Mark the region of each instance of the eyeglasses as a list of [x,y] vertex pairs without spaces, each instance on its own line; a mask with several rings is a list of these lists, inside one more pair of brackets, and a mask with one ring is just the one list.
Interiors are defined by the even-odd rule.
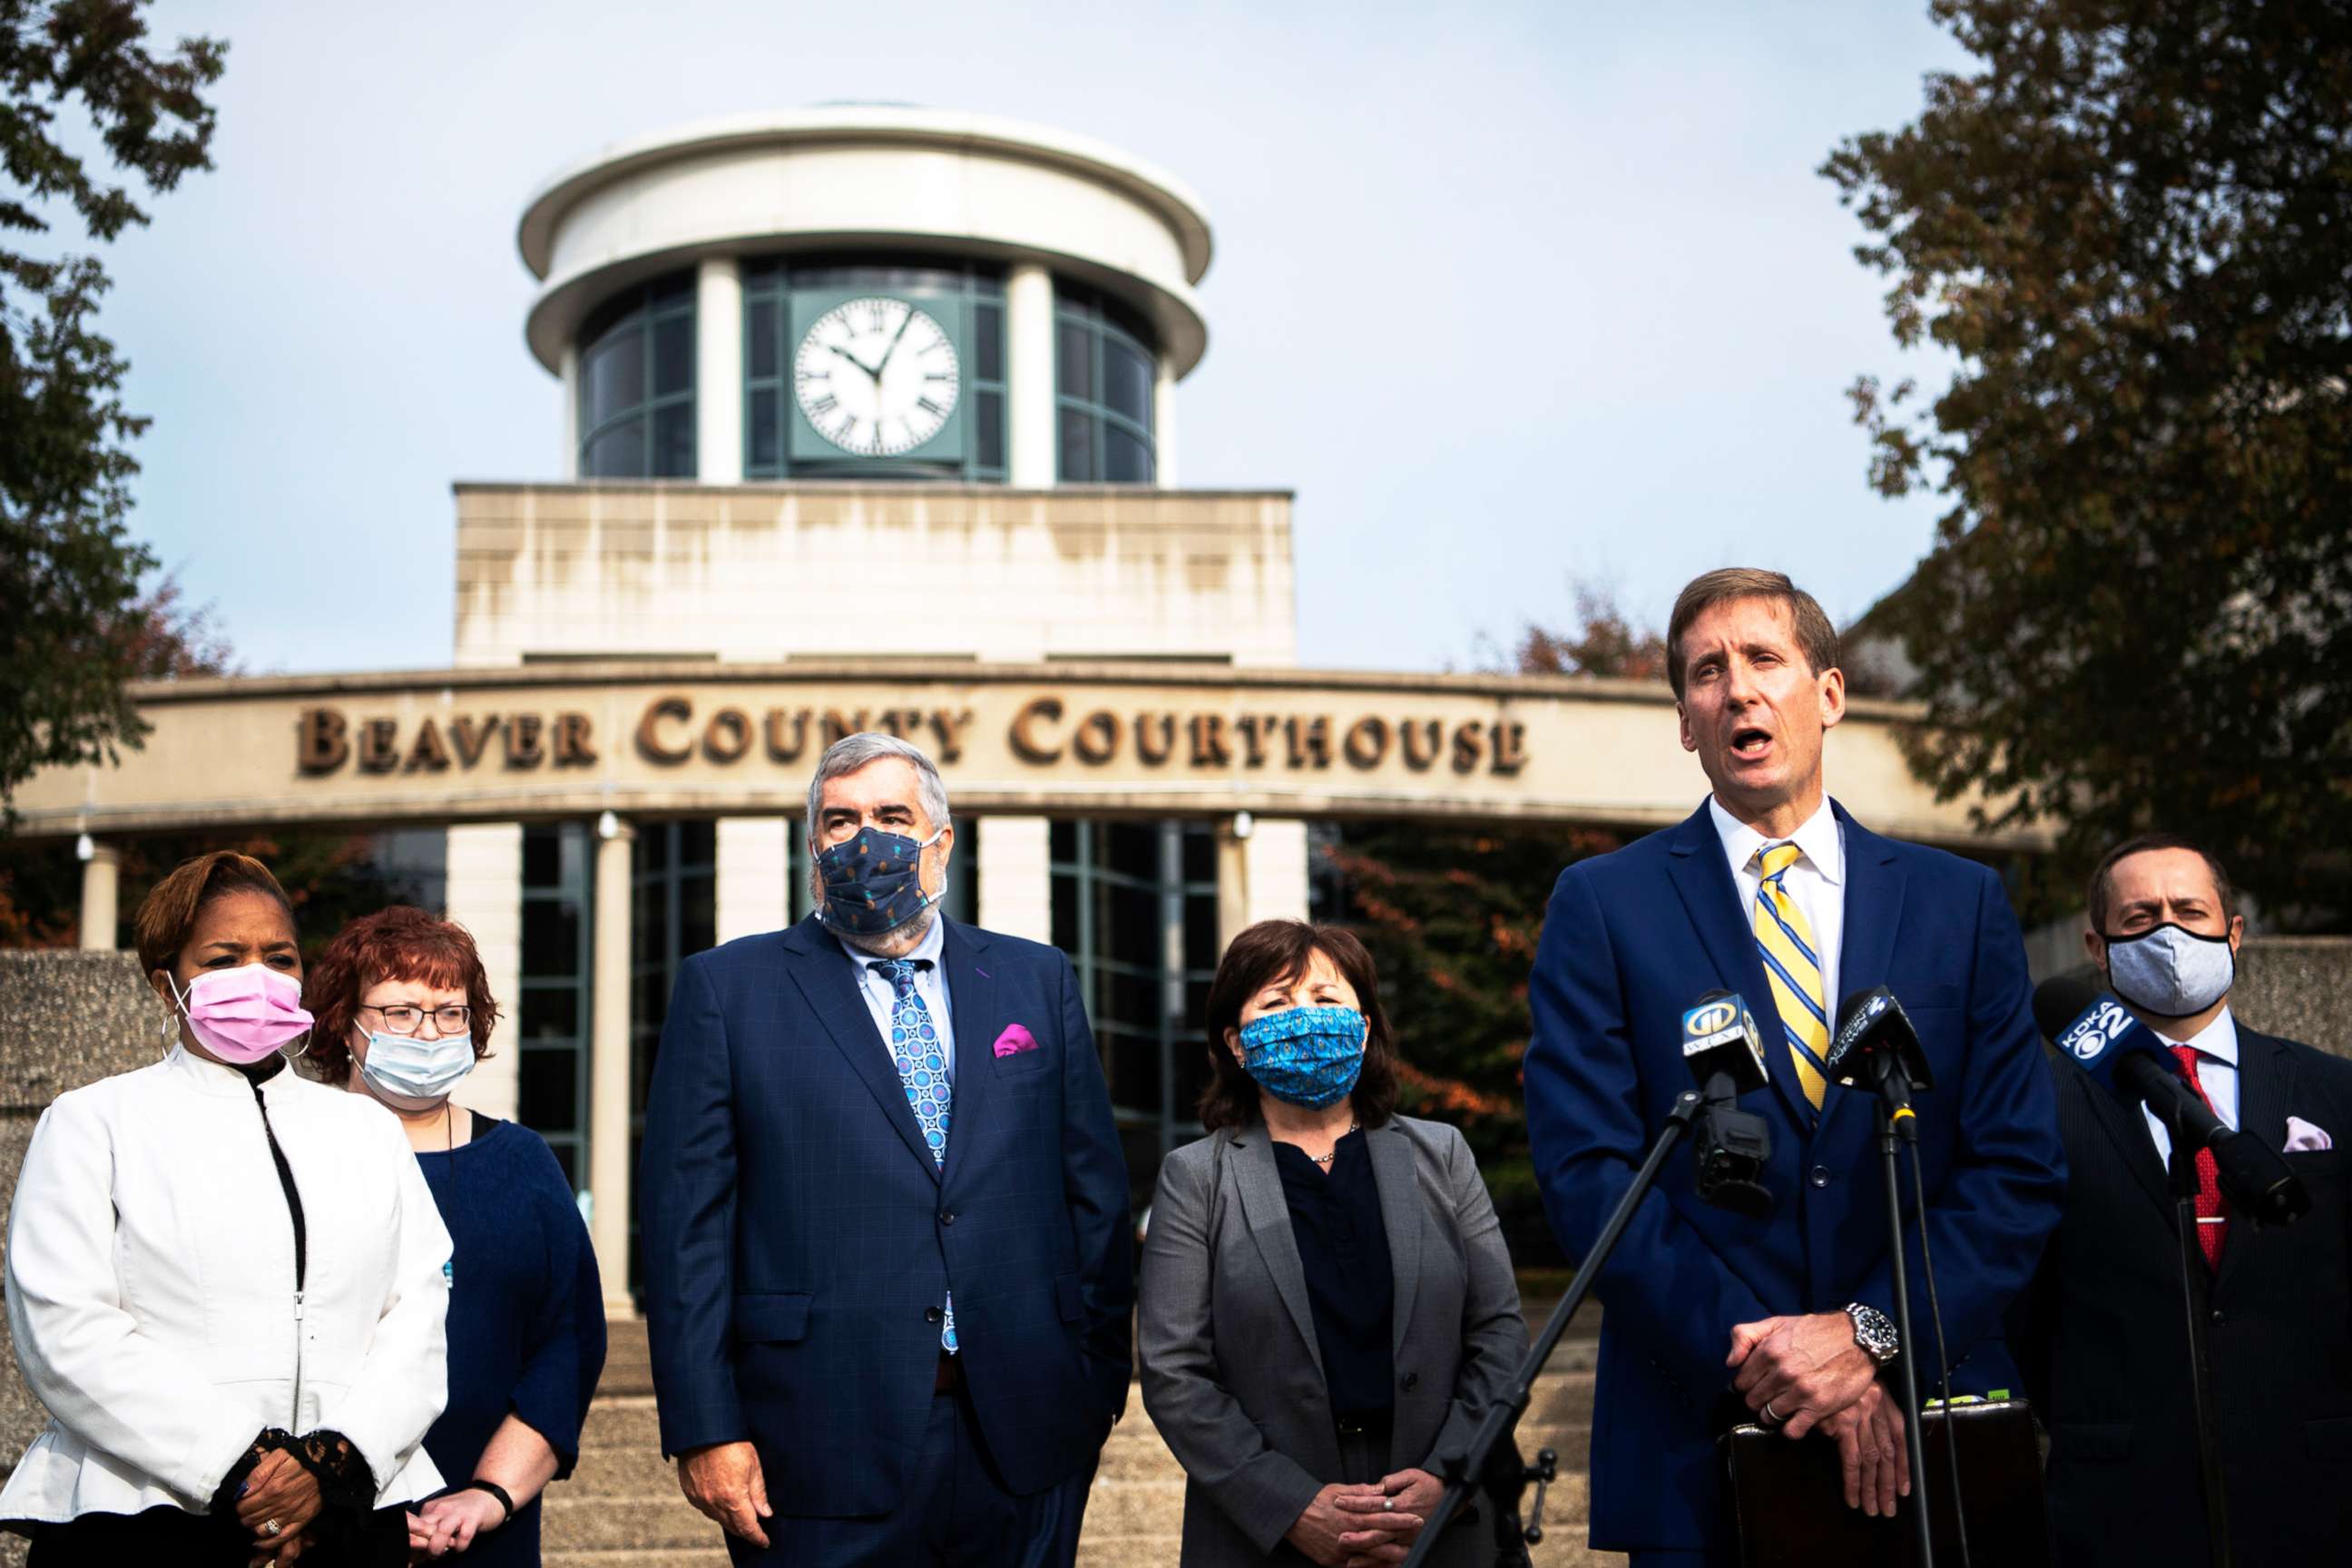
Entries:
[[467,1005],[455,1005],[428,1009],[408,1005],[376,1005],[362,1004],[359,1011],[374,1011],[380,1014],[389,1033],[404,1036],[415,1035],[427,1016],[433,1018],[441,1036],[452,1036],[467,1029],[471,1010]]

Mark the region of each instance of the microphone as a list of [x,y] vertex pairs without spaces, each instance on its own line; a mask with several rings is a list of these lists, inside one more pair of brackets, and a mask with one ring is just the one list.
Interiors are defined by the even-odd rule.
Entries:
[[1765,1087],[1767,1080],[1762,1047],[1750,1012],[1741,997],[1718,990],[1705,994],[1683,1015],[1684,1058],[1701,1085],[1706,1103],[1696,1122],[1696,1190],[1703,1201],[1758,1219],[1769,1215],[1775,1200],[1760,1180],[1770,1155],[1769,1129],[1762,1117],[1737,1107],[1737,1095]]
[[[1719,990],[1706,993],[1683,1016],[1683,1056],[1710,1100],[1728,1098],[1767,1086],[1765,1058],[1752,1015],[1742,998]],[[1719,1074],[1730,1079],[1727,1088],[1718,1090],[1713,1080]]]
[[2060,976],[2042,983],[2032,998],[2037,1026],[2053,1045],[2127,1105],[2143,1103],[2170,1127],[2175,1142],[2200,1145],[2214,1153],[2220,1184],[2233,1208],[2259,1226],[2291,1223],[2310,1209],[2309,1194],[2283,1157],[2252,1133],[2230,1130],[2189,1084],[2177,1059],[2158,1037],[2144,1026],[2115,998],[2096,992],[2083,982]]
[[1910,1105],[1913,1091],[1933,1089],[1932,1071],[1914,1025],[1890,988],[1881,985],[1850,994],[1840,1006],[1841,1023],[1823,1060],[1824,1077],[1830,1081],[1850,1089],[1867,1085],[1877,1089],[1886,1102],[1890,1115],[1907,1137],[1916,1139],[1916,1120]]

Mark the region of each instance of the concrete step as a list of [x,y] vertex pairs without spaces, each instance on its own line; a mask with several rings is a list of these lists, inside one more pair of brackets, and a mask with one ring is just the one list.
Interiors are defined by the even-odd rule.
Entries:
[[723,1550],[721,1528],[692,1508],[674,1488],[659,1495],[589,1497],[570,1494],[562,1487],[551,1489],[544,1506],[543,1545],[547,1552],[637,1550]]
[[630,1548],[544,1552],[541,1559],[543,1568],[730,1568],[730,1560],[723,1546],[708,1550],[647,1550]]

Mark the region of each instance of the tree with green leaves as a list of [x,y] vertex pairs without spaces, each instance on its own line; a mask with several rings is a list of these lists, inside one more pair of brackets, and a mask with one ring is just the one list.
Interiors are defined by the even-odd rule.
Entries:
[[1942,349],[1958,365],[1940,396],[1863,377],[1851,395],[1872,440],[1871,479],[1890,497],[1933,486],[1950,499],[1918,575],[1869,620],[1900,637],[1928,721],[1913,737],[1913,764],[1948,798],[1982,788],[1990,824],[2053,823],[2072,868],[2133,831],[2160,825],[2211,844],[2282,924],[2326,925],[2352,910],[2352,9],[2255,0],[1935,0],[1931,11],[1975,58],[1970,70],[1932,74],[1916,122],[1844,142],[1822,168],[1871,234],[1857,257],[1893,281],[1885,307],[1898,345]]
[[157,195],[170,191],[188,171],[208,168],[215,114],[201,94],[220,77],[226,46],[209,38],[182,39],[169,55],[150,52],[142,0],[0,0],[0,802],[37,768],[110,758],[147,732],[123,683],[155,670],[139,581],[156,563],[124,525],[135,463],[126,446],[148,423],[126,411],[119,395],[128,363],[95,324],[108,277],[97,257],[46,247],[52,221],[70,214],[87,242],[103,245],[147,218],[128,186],[95,172],[60,137],[59,118],[70,110],[88,121],[117,169]]

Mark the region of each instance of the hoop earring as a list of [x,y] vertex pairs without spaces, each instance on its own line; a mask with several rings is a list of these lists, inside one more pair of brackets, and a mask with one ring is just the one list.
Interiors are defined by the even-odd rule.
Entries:
[[303,1045],[301,1050],[289,1054],[281,1047],[279,1053],[289,1064],[309,1054],[314,1042],[315,1030],[305,1030],[302,1037]]

